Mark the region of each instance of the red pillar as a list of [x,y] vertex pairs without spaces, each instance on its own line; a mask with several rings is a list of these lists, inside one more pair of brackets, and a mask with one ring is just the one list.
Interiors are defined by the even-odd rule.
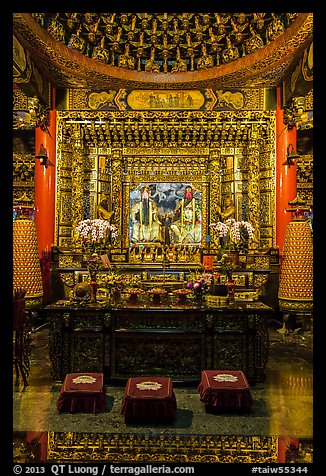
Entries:
[[299,448],[299,440],[295,438],[289,437],[279,437],[278,440],[278,462],[281,463],[285,463],[286,461],[286,453],[287,451],[291,451],[298,450]]
[[282,109],[281,98],[281,89],[277,88],[277,95],[276,122],[276,244],[279,248],[280,253],[280,257],[282,257],[284,241],[285,237],[286,227],[291,218],[291,214],[284,209],[289,208],[288,202],[292,200],[296,197],[296,165],[288,166],[283,164],[286,158],[288,147],[291,143],[296,150],[296,127],[289,128],[283,123],[284,115],[284,110]]
[[[37,232],[38,240],[39,253],[41,264],[44,294],[43,299],[45,304],[50,301],[50,293],[51,289],[50,282],[50,269],[51,247],[54,243],[55,215],[56,167],[56,112],[53,108],[49,113],[49,117],[50,123],[48,127],[48,131],[43,131],[40,127],[36,128],[35,144],[36,154],[39,152],[41,144],[43,144],[48,160],[46,165],[41,165],[40,160],[35,158],[35,223]],[[52,104],[56,104],[54,100]]]

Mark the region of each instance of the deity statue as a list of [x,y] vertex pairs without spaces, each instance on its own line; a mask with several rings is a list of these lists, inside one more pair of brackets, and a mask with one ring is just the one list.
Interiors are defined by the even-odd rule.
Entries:
[[202,56],[201,56],[198,58],[197,67],[198,70],[202,69],[206,69],[214,66],[214,62],[213,57],[207,54],[206,46],[203,43],[202,48]]
[[156,242],[161,240],[161,228],[162,224],[159,219],[158,209],[156,204],[150,196],[151,192],[149,185],[144,185],[141,190],[141,195],[140,200],[133,204],[131,208],[131,240],[133,243],[146,242]]
[[220,213],[222,221],[224,221],[230,218],[235,218],[235,209],[233,200],[231,195],[227,195],[224,200],[224,204],[223,209]]
[[100,218],[105,219],[110,221],[111,218],[114,213],[114,211],[109,211],[109,206],[107,198],[104,196],[97,207],[97,218]]
[[185,189],[184,198],[182,198],[175,208],[174,211],[173,223],[171,225],[171,229],[177,237],[177,243],[200,243],[201,239],[201,205],[199,200],[194,197],[194,192],[191,186],[187,185]]

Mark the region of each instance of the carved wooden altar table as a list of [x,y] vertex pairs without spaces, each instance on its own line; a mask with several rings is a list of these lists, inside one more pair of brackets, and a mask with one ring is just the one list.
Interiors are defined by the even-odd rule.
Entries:
[[272,312],[271,308],[260,302],[237,302],[231,306],[197,305],[191,302],[182,304],[175,302],[154,303],[149,301],[132,303],[127,301],[103,304],[96,303],[78,304],[67,301],[59,301],[47,306],[44,311],[50,324],[49,347],[53,380],[62,381],[67,373],[82,372],[103,372],[105,381],[125,383],[130,377],[147,375],[170,377],[174,383],[198,384],[203,369],[226,369],[243,371],[250,383],[264,382],[269,350],[269,339],[266,319]]

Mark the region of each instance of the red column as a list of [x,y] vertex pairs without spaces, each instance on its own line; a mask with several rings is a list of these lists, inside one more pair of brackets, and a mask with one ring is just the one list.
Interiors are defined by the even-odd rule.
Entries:
[[283,164],[286,158],[287,153],[287,149],[290,143],[296,149],[296,127],[289,128],[283,123],[284,113],[281,104],[281,91],[278,87],[277,92],[276,125],[276,244],[279,248],[280,252],[280,257],[282,257],[284,241],[285,237],[286,227],[291,218],[291,214],[284,209],[289,208],[288,202],[292,200],[296,197],[296,165],[288,166]]
[[45,303],[50,302],[50,269],[51,247],[54,243],[55,216],[56,166],[56,110],[51,110],[49,114],[50,123],[47,131],[42,130],[40,127],[36,128],[35,144],[36,154],[39,152],[41,144],[43,144],[48,160],[46,165],[41,165],[40,160],[35,158],[35,221],[38,239],[39,254],[41,262],[44,295],[43,299]]
[[298,450],[299,448],[299,440],[295,438],[289,437],[279,437],[278,440],[278,462],[281,463],[285,463],[286,461],[286,453],[287,451],[291,451]]

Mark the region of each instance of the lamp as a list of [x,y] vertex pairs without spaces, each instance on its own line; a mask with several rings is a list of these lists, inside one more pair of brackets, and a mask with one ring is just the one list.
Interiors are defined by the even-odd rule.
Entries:
[[15,220],[13,224],[13,288],[17,289],[21,288],[26,290],[25,301],[26,299],[26,309],[38,308],[42,305],[43,293],[43,288],[42,277],[37,240],[37,234],[35,224],[32,218],[26,214],[20,214]]
[[48,157],[46,153],[46,151],[43,144],[41,144],[40,147],[40,149],[37,155],[35,155],[36,160],[37,159],[40,159],[40,165],[42,165],[47,166],[48,162]]
[[287,153],[285,162],[282,165],[288,166],[295,165],[294,159],[296,159],[300,158],[300,156],[295,150],[293,144],[289,144],[287,148]]
[[292,217],[291,221],[287,224],[283,252],[283,256],[278,294],[280,310],[284,312],[311,313],[313,308],[313,244],[311,230],[308,221],[301,215]]

